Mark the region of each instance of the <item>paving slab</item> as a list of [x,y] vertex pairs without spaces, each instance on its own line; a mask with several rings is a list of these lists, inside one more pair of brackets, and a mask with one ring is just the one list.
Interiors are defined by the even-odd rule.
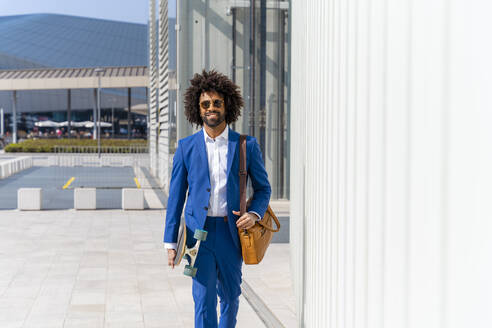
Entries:
[[250,286],[258,297],[264,302],[279,321],[287,328],[293,328],[298,327],[297,323],[295,305],[295,300],[290,269],[290,244],[281,243],[270,245],[262,261],[257,265],[243,265],[243,278]]
[[[0,225],[0,327],[140,327],[144,328],[161,327],[193,327],[193,303],[191,293],[191,279],[182,274],[182,266],[173,270],[167,267],[167,256],[162,242],[165,212],[161,210],[135,211],[109,210],[84,211],[62,210],[26,212],[5,210],[1,212]],[[237,327],[265,327],[245,299],[241,296]],[[263,275],[258,272],[271,265],[262,265],[253,270],[245,267],[245,276]],[[266,256],[277,254],[286,258],[285,248],[276,251],[274,246]],[[277,282],[276,291],[288,286],[288,282]],[[274,270],[284,270],[285,261],[278,259],[281,265]]]

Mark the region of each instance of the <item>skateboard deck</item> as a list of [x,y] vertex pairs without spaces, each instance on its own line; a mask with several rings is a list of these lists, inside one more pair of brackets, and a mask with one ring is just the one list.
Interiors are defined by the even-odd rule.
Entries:
[[207,231],[199,229],[196,229],[193,237],[196,241],[194,246],[190,248],[186,246],[187,236],[186,222],[182,218],[178,234],[177,248],[176,251],[177,253],[174,262],[175,265],[179,265],[184,257],[188,258],[189,264],[185,266],[184,275],[192,277],[196,276],[197,269],[194,265],[197,257],[201,241],[206,240],[207,235]]

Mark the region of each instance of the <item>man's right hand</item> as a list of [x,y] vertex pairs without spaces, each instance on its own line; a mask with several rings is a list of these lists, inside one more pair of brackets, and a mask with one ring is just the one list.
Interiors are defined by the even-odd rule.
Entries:
[[171,266],[174,270],[174,261],[176,257],[177,251],[173,249],[168,249],[168,266]]

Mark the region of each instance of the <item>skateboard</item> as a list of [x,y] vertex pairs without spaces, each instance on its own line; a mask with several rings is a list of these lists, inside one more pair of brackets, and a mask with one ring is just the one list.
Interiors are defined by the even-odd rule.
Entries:
[[187,247],[186,244],[187,239],[186,226],[184,219],[183,219],[180,225],[178,236],[177,249],[177,253],[174,262],[175,265],[179,265],[184,256],[189,260],[189,264],[185,266],[184,275],[192,277],[196,277],[197,268],[194,266],[196,258],[197,257],[201,241],[205,241],[207,236],[207,231],[199,229],[196,229],[194,233],[194,239],[196,239],[195,245],[191,248]]

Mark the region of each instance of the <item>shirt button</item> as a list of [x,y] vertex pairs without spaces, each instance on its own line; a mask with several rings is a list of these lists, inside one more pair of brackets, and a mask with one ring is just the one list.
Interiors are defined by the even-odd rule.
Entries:
[[208,207],[204,207],[204,210],[208,210]]

